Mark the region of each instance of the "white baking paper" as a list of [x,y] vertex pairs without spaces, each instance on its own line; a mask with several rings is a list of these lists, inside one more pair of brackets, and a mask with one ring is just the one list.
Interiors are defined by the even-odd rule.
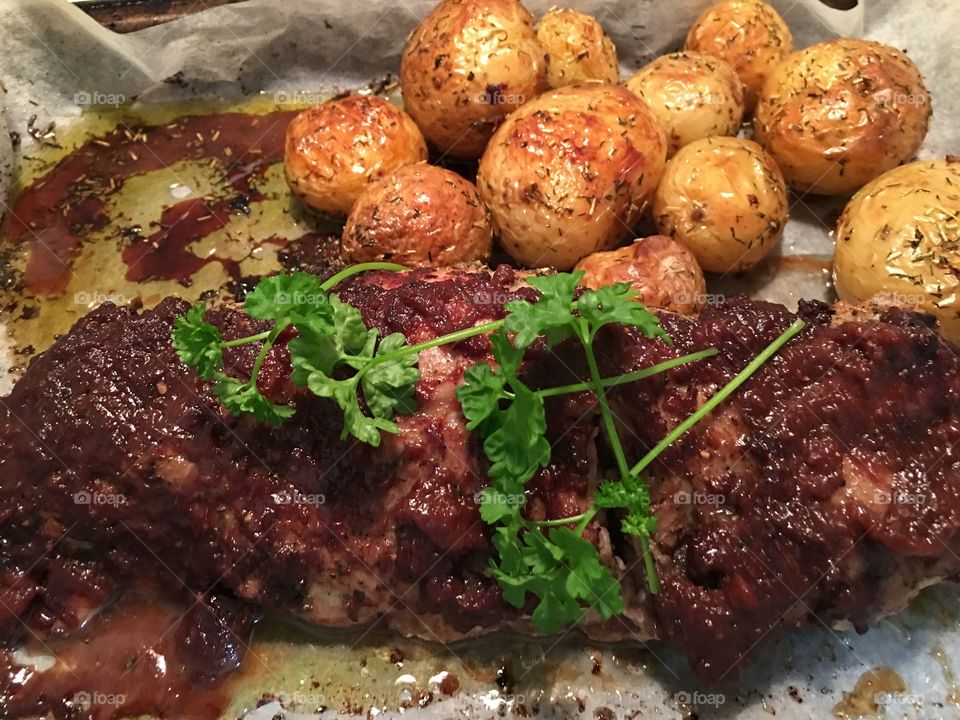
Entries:
[[[359,86],[398,69],[398,57],[407,34],[433,6],[432,0],[394,0],[385,3],[360,0],[254,0],[207,10],[180,20],[126,35],[113,34],[62,0],[0,0],[0,78],[5,86],[0,131],[0,191],[4,196],[19,159],[7,138],[10,130],[22,136],[21,153],[32,150],[26,124],[33,115],[41,128],[51,121],[64,128],[92,103],[153,102],[246,94],[324,93]],[[590,675],[585,649],[557,648],[566,668],[542,687],[541,717],[699,718],[825,718],[867,669],[889,665],[903,676],[909,690],[884,699],[875,718],[960,718],[960,695],[951,669],[960,663],[959,600],[955,585],[926,591],[919,604],[904,614],[879,623],[865,636],[814,626],[761,651],[741,689],[719,693],[700,687],[669,648],[654,647],[666,665],[611,670],[602,683]],[[923,72],[934,97],[934,121],[921,158],[960,152],[960,56],[955,44],[960,30],[960,3],[956,0],[863,0],[865,36],[905,48]],[[625,75],[661,52],[676,49],[705,0],[569,0],[568,6],[596,15],[616,43]],[[796,196],[782,249],[783,254],[829,257],[832,252],[831,222],[842,205]],[[488,717],[515,713],[516,702],[492,689],[485,694],[465,694],[401,713],[413,718]],[[808,0],[774,0],[801,46],[832,36],[831,20],[854,29],[862,23],[858,14],[824,15],[811,11]],[[830,296],[825,277],[813,283],[776,273],[726,281],[730,287],[789,302],[802,295]],[[251,713],[251,717],[294,716],[274,702]],[[529,8],[539,14],[554,3],[530,1]],[[377,712],[378,717],[397,717],[396,705]]]

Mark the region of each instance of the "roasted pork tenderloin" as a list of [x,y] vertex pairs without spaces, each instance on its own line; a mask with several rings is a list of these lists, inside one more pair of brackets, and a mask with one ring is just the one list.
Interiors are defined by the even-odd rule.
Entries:
[[[293,614],[319,626],[382,626],[440,642],[506,628],[533,633],[528,614],[507,604],[489,573],[490,536],[478,513],[477,493],[488,483],[479,439],[468,432],[454,391],[468,367],[491,356],[483,336],[422,353],[415,413],[400,417],[401,435],[385,435],[380,448],[342,439],[338,408],[290,384],[286,337],[270,352],[258,386],[275,401],[295,401],[298,413],[278,429],[227,413],[195,373],[179,361],[170,341],[174,323],[189,303],[170,297],[151,311],[105,304],[88,315],[32,362],[0,409],[0,631],[15,639],[22,619],[39,613],[68,632],[97,607],[143,578],[176,575],[193,593],[226,595],[257,612]],[[960,548],[960,355],[925,316],[893,307],[848,311],[810,301],[799,306],[807,327],[724,404],[670,447],[648,470],[658,521],[654,550],[662,591],[649,595],[637,551],[613,517],[599,516],[586,533],[624,587],[626,612],[606,622],[588,616],[581,629],[595,638],[633,642],[661,639],[680,647],[706,680],[727,682],[736,675],[760,643],[804,623],[865,627],[872,619],[900,608],[923,586],[957,574]],[[706,309],[696,318],[660,315],[672,345],[617,326],[605,329],[595,343],[604,376],[624,373],[699,349],[718,348],[718,355],[609,392],[629,455],[637,459],[729,380],[798,317],[782,306],[739,298]],[[412,343],[503,316],[505,301],[536,296],[517,271],[505,268],[364,274],[337,288],[381,333],[402,332]],[[547,401],[552,460],[528,485],[527,511],[533,518],[563,518],[589,507],[592,491],[614,464],[601,434],[593,395],[581,393]],[[523,373],[532,386],[547,387],[584,379],[585,367],[578,346],[528,350]],[[263,325],[233,307],[220,307],[206,314],[228,340],[261,331]],[[227,371],[249,374],[257,348],[245,345],[227,352]]]

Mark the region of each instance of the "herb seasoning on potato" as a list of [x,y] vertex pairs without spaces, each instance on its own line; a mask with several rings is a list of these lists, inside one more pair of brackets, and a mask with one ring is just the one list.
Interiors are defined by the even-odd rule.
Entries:
[[842,195],[856,190],[877,176],[911,158],[919,148],[927,132],[931,109],[930,97],[918,68],[898,49],[874,41],[845,39],[823,42],[793,54],[777,67],[766,83],[755,114],[756,139],[774,157],[790,186],[799,191],[827,195]]
[[766,79],[777,65],[792,51],[793,44],[791,32],[783,19],[771,6],[760,0],[725,0],[705,10],[691,28],[686,39],[685,49],[710,54],[729,63],[737,73],[744,85],[746,110],[752,113]]
[[541,18],[536,27],[536,36],[547,55],[547,76],[549,87],[554,88],[595,80],[610,83],[619,82],[619,67],[615,46],[595,18],[572,10],[554,8]]
[[387,101],[376,97],[356,95],[330,101],[304,111],[291,120],[286,131],[284,162],[286,178],[293,193],[308,206],[318,211],[334,215],[346,215],[368,184],[405,165],[425,161],[427,157],[427,147],[421,132],[407,114]]
[[659,231],[678,240],[691,249],[703,269],[715,273],[736,272],[754,265],[769,253],[779,240],[788,216],[788,197],[783,178],[775,163],[755,142],[725,137],[700,140],[681,149],[669,162],[655,196],[653,214]]
[[936,316],[945,334],[955,341],[960,340],[960,161],[944,160],[912,163],[892,170],[862,188],[846,207],[838,223],[834,269],[835,284],[839,297],[847,302],[863,302],[880,295],[891,304],[918,309]]
[[613,248],[626,238],[648,202],[662,175],[666,154],[666,142],[662,128],[644,102],[624,87],[590,82],[550,91],[511,114],[494,136],[480,163],[477,182],[481,196],[491,211],[502,248],[518,263],[528,266],[546,266],[567,270],[588,254]]
[[642,68],[627,81],[627,88],[644,100],[663,125],[668,141],[668,156],[672,156],[683,146],[704,137],[736,135],[741,127],[744,111],[743,86],[733,68],[724,61],[702,53],[686,52],[661,56]]
[[401,58],[400,79],[405,107],[431,143],[443,153],[459,158],[472,159],[480,157],[490,137],[507,114],[546,89],[546,57],[534,33],[533,17],[517,0],[443,0],[408,38]]
[[686,246],[669,237],[661,235],[638,239],[630,245],[611,251],[593,253],[580,261],[574,270],[585,272],[579,283],[587,288],[596,289],[618,283],[628,283],[637,294],[636,299],[645,305],[687,315],[696,313],[703,304],[707,292],[704,275],[693,254]]
[[348,260],[357,263],[388,260],[410,266],[443,266],[486,259],[490,253],[492,238],[490,215],[473,184],[449,170],[424,164],[418,164],[405,167],[369,187],[356,203],[345,225],[342,240],[342,252]]

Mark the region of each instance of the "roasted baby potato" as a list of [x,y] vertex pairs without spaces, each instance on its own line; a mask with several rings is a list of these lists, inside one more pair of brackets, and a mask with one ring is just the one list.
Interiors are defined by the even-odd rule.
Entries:
[[707,137],[736,135],[741,126],[744,111],[742,83],[730,65],[722,60],[702,53],[685,52],[661,56],[642,68],[627,81],[627,88],[644,100],[663,125],[668,140],[668,158],[690,142]]
[[402,53],[400,79],[405,107],[431,143],[444,153],[461,158],[478,158],[498,125],[507,114],[546,89],[546,60],[544,52],[536,38],[531,14],[517,0],[443,0],[410,35]]
[[729,63],[740,77],[745,89],[745,105],[747,112],[752,112],[765,81],[779,62],[792,52],[793,42],[790,30],[780,15],[770,6],[760,0],[726,0],[712,6],[703,12],[691,28],[686,39],[685,50],[708,53]]
[[666,236],[653,236],[637,240],[630,245],[611,251],[594,253],[584,258],[576,265],[575,270],[585,272],[580,284],[593,289],[617,283],[629,283],[638,294],[637,301],[651,307],[661,308],[682,314],[694,314],[702,306],[706,292],[704,275],[691,251],[680,243]]
[[492,243],[492,230],[489,212],[482,202],[473,184],[449,170],[424,164],[406,166],[368,187],[356,203],[346,223],[342,237],[342,249],[345,259],[354,263],[387,260],[411,266],[442,266],[487,259]]
[[824,42],[793,54],[778,66],[765,85],[755,115],[756,138],[774,158],[790,185],[801,192],[834,195],[849,193],[913,156],[925,137],[931,112],[930,98],[918,68],[899,50],[874,41],[842,39]]
[[668,163],[654,200],[654,219],[660,232],[678,240],[691,249],[702,269],[716,273],[734,272],[750,267],[766,256],[779,240],[788,216],[788,198],[784,180],[774,161],[755,142],[734,138],[718,138],[699,140],[681,149]]
[[502,247],[516,262],[528,266],[549,266],[566,271],[589,253],[613,248],[629,234],[631,226],[637,221],[662,175],[667,145],[658,121],[642,101],[624,87],[589,82],[550,91],[513,112],[495,134],[480,162],[477,183],[482,198],[491,211]]
[[956,342],[960,340],[960,191],[960,161],[947,159],[912,163],[887,172],[861,189],[848,204],[838,223],[834,267],[835,284],[840,299],[857,303],[879,296],[893,304],[910,307],[929,312],[938,318],[945,335]]
[[426,142],[413,120],[403,111],[386,101],[376,97],[354,95],[342,99],[332,100],[304,111],[291,120],[286,130],[284,164],[286,179],[293,193],[312,209],[335,215],[346,215],[368,184],[402,166],[427,160]]
[[619,67],[615,46],[594,17],[568,9],[555,8],[542,17],[536,27],[536,36],[547,55],[547,83],[552,89],[594,80],[616,84],[619,80]]

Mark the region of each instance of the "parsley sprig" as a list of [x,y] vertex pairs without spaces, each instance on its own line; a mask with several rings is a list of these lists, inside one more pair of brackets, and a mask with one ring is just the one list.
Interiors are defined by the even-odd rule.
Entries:
[[[549,634],[578,621],[591,609],[605,619],[624,610],[620,583],[602,562],[595,545],[583,535],[600,512],[616,512],[622,533],[639,538],[650,592],[660,589],[649,543],[657,524],[650,507],[650,492],[642,473],[666,448],[720,404],[804,326],[798,320],[738,375],[631,467],[627,460],[605,390],[715,355],[714,348],[685,355],[637,371],[603,379],[593,346],[598,332],[610,323],[635,327],[648,337],[670,342],[656,316],[640,304],[628,283],[576,293],[582,273],[535,277],[527,281],[540,293],[537,302],[518,300],[505,304],[506,317],[411,345],[400,332],[380,337],[376,329],[367,327],[357,309],[341,300],[330,290],[344,279],[367,270],[405,270],[393,263],[367,263],[347,268],[325,282],[302,272],[263,278],[244,303],[244,311],[253,318],[274,323],[268,331],[225,341],[217,327],[204,321],[205,307],[197,305],[177,320],[172,342],[181,360],[209,382],[224,407],[236,414],[247,413],[266,423],[279,424],[293,415],[296,407],[272,402],[258,387],[259,375],[273,345],[288,328],[296,334],[288,343],[292,383],[335,402],[343,414],[343,435],[377,446],[383,432],[400,433],[395,416],[415,411],[414,390],[420,375],[417,366],[420,352],[483,334],[489,335],[494,363],[480,362],[468,369],[456,392],[469,429],[481,435],[491,483],[481,492],[480,517],[493,528],[492,541],[497,554],[489,567],[509,603],[524,608],[530,595],[537,601],[531,619],[540,630]],[[524,513],[526,484],[550,461],[551,448],[546,435],[545,398],[588,391],[596,397],[603,431],[616,463],[616,473],[596,487],[590,508],[575,516],[534,521]],[[582,346],[590,380],[557,387],[534,389],[523,380],[522,367],[525,351],[540,337],[549,349],[566,340]],[[237,378],[225,372],[223,352],[231,347],[261,343],[249,377]]]
[[[224,340],[218,328],[204,319],[205,307],[197,304],[176,320],[172,343],[182,362],[195,369],[202,379],[214,382],[213,391],[224,407],[234,414],[250,414],[262,422],[278,425],[296,413],[294,405],[273,403],[257,386],[261,371],[273,345],[289,327],[297,334],[287,345],[292,367],[291,382],[318,396],[332,399],[343,413],[342,437],[353,437],[372,446],[379,446],[382,432],[397,434],[401,431],[393,418],[414,411],[414,390],[420,374],[416,366],[421,351],[493,331],[502,325],[502,320],[483,324],[410,346],[400,332],[381,337],[376,329],[367,327],[358,309],[340,300],[330,289],[353,275],[372,270],[405,271],[405,266],[380,261],[350,266],[322,283],[315,275],[299,272],[264,277],[246,298],[243,309],[250,317],[275,323],[270,330],[231,340]],[[225,372],[223,352],[231,347],[261,343],[249,377],[237,378]]]
[[[532,618],[537,627],[548,633],[580,620],[588,610],[595,610],[604,620],[623,611],[620,583],[603,564],[595,546],[582,536],[600,510],[617,510],[622,514],[621,531],[640,537],[651,593],[658,590],[655,568],[648,549],[648,540],[655,527],[647,484],[630,470],[605,393],[609,382],[600,375],[593,345],[598,332],[610,323],[637,327],[645,336],[670,341],[655,315],[636,301],[636,292],[624,283],[576,294],[582,272],[532,278],[528,281],[541,295],[536,303],[520,300],[507,303],[504,330],[491,335],[495,368],[483,363],[470,368],[457,392],[470,430],[477,430],[483,439],[492,484],[481,493],[481,518],[495,528],[493,538],[498,557],[491,562],[491,572],[503,588],[506,601],[524,608],[528,593],[538,599]],[[543,395],[531,390],[517,377],[525,349],[542,336],[548,348],[574,338],[583,349],[591,381],[564,389],[568,392],[590,390],[596,396],[605,435],[617,463],[618,477],[597,487],[592,507],[578,516],[544,521],[529,520],[524,514],[524,486],[551,457],[547,438]],[[716,353],[712,349],[677,360],[689,363]]]
[[[204,320],[205,307],[197,304],[176,321],[172,342],[182,362],[195,368],[200,377],[214,382],[213,391],[222,404],[234,414],[250,413],[260,421],[277,425],[295,413],[294,405],[272,403],[256,384],[266,358],[280,335],[292,326],[298,335],[288,343],[294,385],[306,387],[318,396],[333,398],[344,412],[344,436],[351,435],[373,445],[379,444],[381,431],[400,432],[393,419],[396,413],[413,411],[413,389],[419,377],[416,352],[409,352],[404,335],[396,333],[380,338],[376,330],[367,327],[357,309],[339,299],[330,289],[351,275],[370,270],[400,270],[404,267],[390,263],[368,263],[348,268],[322,283],[316,276],[301,272],[264,277],[246,298],[243,311],[254,319],[274,322],[270,330],[225,342],[218,328]],[[223,350],[252,343],[261,343],[249,377],[239,379],[224,372]],[[357,389],[361,387],[368,414],[361,407]]]

